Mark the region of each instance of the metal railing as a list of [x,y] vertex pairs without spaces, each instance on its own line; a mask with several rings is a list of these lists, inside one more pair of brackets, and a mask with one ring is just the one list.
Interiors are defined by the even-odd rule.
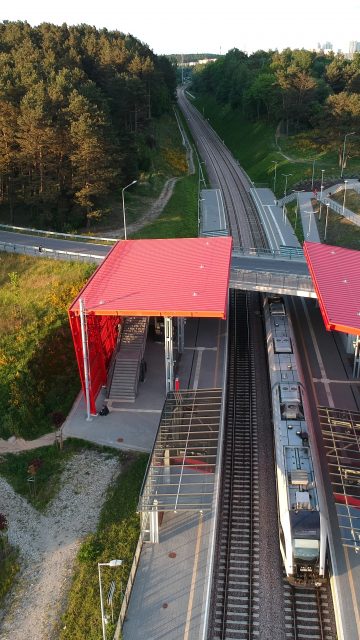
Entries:
[[330,208],[330,209],[339,214],[350,221],[357,226],[360,226],[360,215],[351,211],[345,207],[343,211],[343,206],[332,199],[331,198],[323,197],[322,200],[318,196],[317,198],[318,202],[326,206],[328,203]]
[[135,552],[133,561],[123,598],[119,616],[115,632],[112,640],[119,640],[122,628],[126,615],[135,578],[141,554],[143,543],[143,538],[142,534],[140,534]]
[[244,257],[266,258],[278,260],[284,260],[306,261],[302,249],[299,247],[294,247],[283,245],[279,249],[249,248],[240,247],[233,250],[232,255],[234,257]]
[[47,258],[60,260],[84,262],[94,262],[97,264],[101,263],[105,256],[60,250],[55,250],[40,246],[21,245],[21,244],[5,242],[0,242],[0,252],[11,253],[16,253],[23,254],[35,257]]
[[80,235],[57,232],[35,229],[3,224],[0,223],[0,228],[6,231],[33,235],[37,235],[43,237],[55,237],[64,238],[71,241],[80,240],[80,241],[89,242],[95,240],[99,242],[105,242],[114,243],[118,241],[119,239],[96,236]]
[[242,269],[236,269],[232,268],[230,276],[230,288],[237,288],[255,291],[267,291],[275,293],[295,295],[303,297],[317,297],[314,288],[312,280],[310,276],[267,272]]

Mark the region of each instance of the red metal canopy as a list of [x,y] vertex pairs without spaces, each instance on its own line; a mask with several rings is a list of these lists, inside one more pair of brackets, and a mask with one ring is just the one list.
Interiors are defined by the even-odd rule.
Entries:
[[215,317],[224,319],[226,315],[232,243],[231,237],[214,237],[208,238],[133,240],[118,242],[113,248],[86,284],[69,309],[69,318],[82,385],[85,393],[85,377],[79,303],[79,298],[83,300],[86,314],[91,414],[96,412],[95,401],[101,386],[106,384],[108,370],[117,340],[119,329],[124,316]]
[[360,334],[360,251],[318,243],[305,242],[303,246],[304,252],[317,295],[324,322],[327,330],[335,330],[356,335]]
[[227,237],[164,239],[123,241],[116,244],[87,283],[70,308],[70,313],[79,314],[79,298],[83,298],[87,314],[90,312],[96,315],[132,316],[220,317],[225,318],[227,305],[232,239]]

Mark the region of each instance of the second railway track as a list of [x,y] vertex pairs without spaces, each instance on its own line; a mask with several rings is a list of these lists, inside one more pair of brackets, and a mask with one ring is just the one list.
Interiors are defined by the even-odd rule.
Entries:
[[253,350],[249,333],[249,315],[247,293],[232,290],[230,309],[229,376],[222,484],[222,504],[220,518],[221,523],[218,535],[218,559],[213,599],[213,618],[209,637],[213,640],[237,639],[241,640],[255,637],[259,618],[259,495],[258,477],[256,412]]

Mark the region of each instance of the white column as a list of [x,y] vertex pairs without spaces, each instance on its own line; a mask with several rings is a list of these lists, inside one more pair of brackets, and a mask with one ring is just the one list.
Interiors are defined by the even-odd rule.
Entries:
[[166,393],[173,391],[174,387],[174,376],[173,371],[174,367],[173,350],[173,326],[171,317],[164,317],[165,341],[165,359],[166,381]]
[[355,378],[359,378],[360,376],[360,338],[359,334],[356,338],[354,345],[355,349],[354,350],[354,358],[353,373],[353,377]]
[[86,316],[85,307],[83,299],[79,300],[80,313],[81,335],[82,341],[83,363],[84,371],[85,393],[86,404],[87,414],[87,422],[92,420],[90,412],[90,383],[88,351],[88,342],[87,331]]
[[153,503],[153,509],[150,513],[150,542],[153,543],[159,543],[159,537],[158,516],[158,512],[157,507],[158,501],[155,499]]

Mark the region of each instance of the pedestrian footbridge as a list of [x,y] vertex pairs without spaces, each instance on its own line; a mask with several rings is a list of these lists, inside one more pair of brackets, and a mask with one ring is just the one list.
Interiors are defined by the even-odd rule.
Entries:
[[233,252],[229,287],[252,291],[269,292],[286,295],[317,298],[314,287],[303,253],[298,248],[288,247],[282,247],[276,251],[249,249]]

